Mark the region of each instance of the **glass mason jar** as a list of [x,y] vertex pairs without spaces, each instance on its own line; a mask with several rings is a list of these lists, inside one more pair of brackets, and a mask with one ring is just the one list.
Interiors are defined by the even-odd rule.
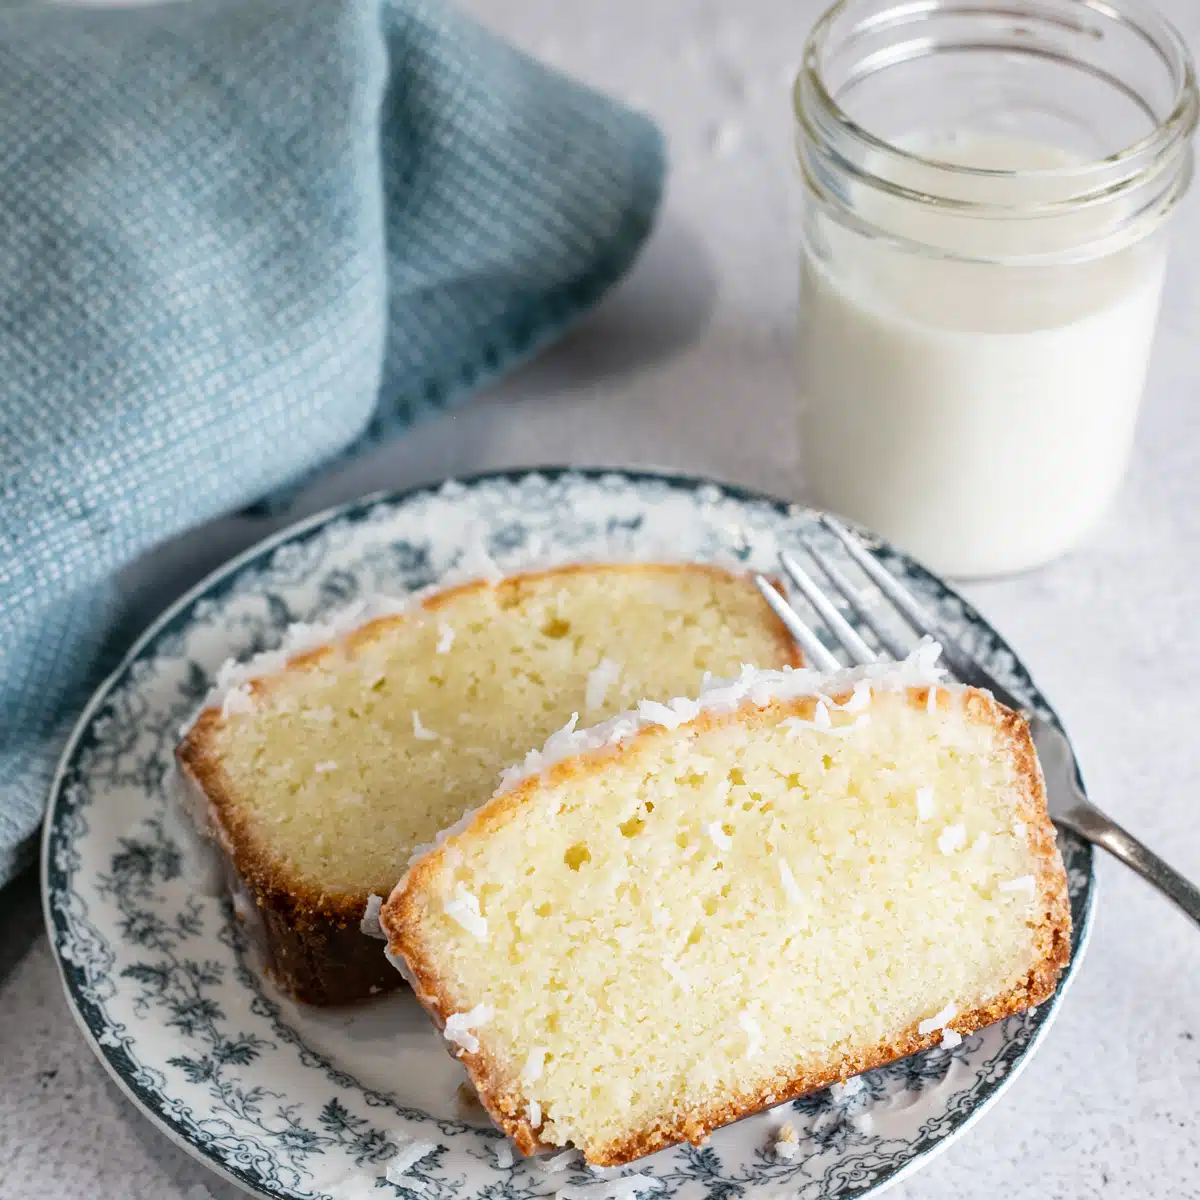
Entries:
[[1179,34],[1140,0],[842,0],[817,22],[794,90],[798,153],[804,188],[799,370],[806,479],[816,501],[885,535],[941,573],[971,577],[1013,572],[1046,562],[1078,542],[1102,516],[1125,474],[1156,321],[1165,263],[1164,225],[1190,183],[1198,99],[1192,65]]

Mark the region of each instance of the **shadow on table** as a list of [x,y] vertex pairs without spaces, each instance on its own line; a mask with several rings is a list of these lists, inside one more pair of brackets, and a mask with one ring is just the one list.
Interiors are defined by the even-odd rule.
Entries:
[[36,867],[30,867],[14,880],[0,889],[0,993],[17,966],[24,958],[43,931],[44,927],[40,899],[39,879]]

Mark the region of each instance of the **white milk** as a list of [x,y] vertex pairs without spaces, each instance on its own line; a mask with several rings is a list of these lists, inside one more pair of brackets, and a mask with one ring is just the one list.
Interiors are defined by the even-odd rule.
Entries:
[[[1164,241],[1159,235],[1095,261],[1034,267],[956,261],[899,249],[826,220],[821,226],[822,255],[805,250],[801,300],[800,373],[807,478],[819,502],[887,536],[938,572],[967,577],[1004,573],[1039,565],[1071,547],[1097,522],[1117,490],[1126,466],[1156,321],[1165,261]],[[953,220],[927,207],[908,204],[879,210],[893,234],[987,258],[1028,252],[1034,236],[1040,250],[1069,250],[1095,236],[1098,218],[1083,210],[1036,234],[1016,220]],[[1024,170],[1069,165],[1076,161],[1051,145],[991,135],[922,147],[923,155],[969,167]]]

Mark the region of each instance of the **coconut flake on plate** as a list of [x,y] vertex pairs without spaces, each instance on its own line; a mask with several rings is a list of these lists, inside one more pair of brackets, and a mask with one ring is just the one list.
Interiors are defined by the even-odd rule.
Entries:
[[[947,672],[937,664],[941,649],[938,643],[925,639],[901,662],[878,662],[825,674],[809,668],[786,668],[762,671],[745,664],[737,678],[710,681],[697,698],[678,697],[668,704],[644,699],[637,707],[590,728],[578,729],[578,713],[540,748],[529,751],[522,763],[507,768],[501,775],[495,796],[511,790],[523,780],[542,773],[563,759],[623,742],[652,724],[675,729],[705,711],[731,712],[747,701],[760,707],[805,697],[817,697],[821,715],[805,726],[828,721],[827,732],[833,729],[826,702],[819,697],[849,691],[862,684],[873,690],[903,691],[912,687],[929,686],[944,679]],[[790,717],[782,723],[785,727],[799,719]]]

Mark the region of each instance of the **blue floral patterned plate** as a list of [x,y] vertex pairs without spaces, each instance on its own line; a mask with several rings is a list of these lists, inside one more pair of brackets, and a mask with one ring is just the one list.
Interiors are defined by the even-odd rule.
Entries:
[[[504,569],[568,560],[689,558],[772,569],[778,547],[798,548],[799,534],[813,527],[812,513],[763,496],[698,480],[654,474],[550,470],[492,475],[353,503],[306,521],[234,560],[180,600],[150,628],[92,700],[68,744],[53,789],[43,848],[46,916],[70,1003],[87,1037],[128,1096],[168,1134],[221,1174],[260,1196],[453,1200],[529,1200],[565,1189],[567,1197],[721,1200],[782,1194],[827,1200],[861,1196],[899,1178],[959,1134],[1006,1087],[1048,1028],[1058,1000],[974,1034],[955,1049],[936,1049],[719,1131],[706,1147],[663,1151],[620,1174],[599,1176],[574,1163],[511,1162],[503,1139],[467,1100],[461,1070],[406,992],[354,1011],[306,1011],[279,993],[255,971],[231,907],[212,884],[168,801],[167,779],[178,730],[203,698],[221,662],[272,647],[291,622],[314,620],[367,594],[402,595],[489,555]],[[944,585],[896,553],[888,561],[1013,691],[1049,712],[1014,654],[976,612]],[[1088,929],[1094,888],[1089,847],[1059,835],[1068,868],[1074,926],[1073,957],[1063,985],[1076,970]],[[392,1160],[407,1138],[433,1143],[433,1149],[402,1174]],[[799,1132],[798,1151],[788,1159],[775,1153],[775,1132],[785,1120]]]

